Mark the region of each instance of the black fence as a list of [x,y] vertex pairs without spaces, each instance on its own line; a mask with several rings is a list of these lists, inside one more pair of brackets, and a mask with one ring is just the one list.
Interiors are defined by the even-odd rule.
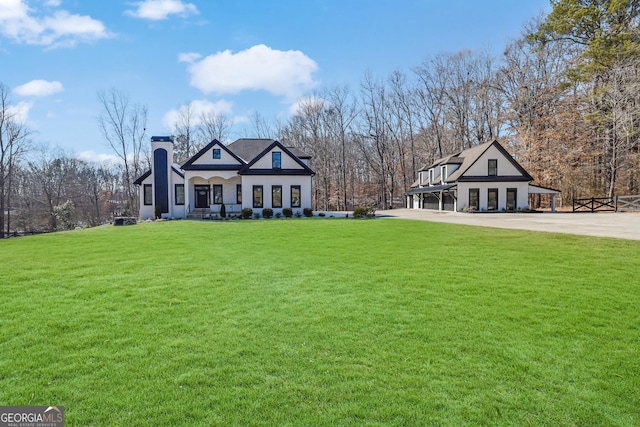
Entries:
[[592,198],[582,198],[573,200],[573,212],[599,212],[610,211],[614,212],[623,211],[635,211],[640,210],[640,195],[635,195],[633,196],[621,196]]

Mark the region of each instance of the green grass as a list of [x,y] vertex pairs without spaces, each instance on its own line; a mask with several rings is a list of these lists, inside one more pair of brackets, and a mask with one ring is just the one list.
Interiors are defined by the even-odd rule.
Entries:
[[640,425],[640,242],[399,220],[298,220],[145,223],[132,227],[107,227],[0,241],[0,405],[63,405],[68,426],[355,425],[536,425],[615,426]]

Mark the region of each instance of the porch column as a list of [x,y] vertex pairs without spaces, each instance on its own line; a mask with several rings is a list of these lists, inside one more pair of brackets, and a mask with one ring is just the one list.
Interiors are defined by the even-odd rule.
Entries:
[[191,180],[186,177],[186,174],[185,176],[185,186],[184,190],[185,196],[185,217],[190,211],[191,213],[190,202],[190,192]]
[[439,211],[442,211],[444,207],[443,204],[443,191],[440,191],[439,206]]
[[551,212],[556,212],[556,194],[552,194],[551,197]]

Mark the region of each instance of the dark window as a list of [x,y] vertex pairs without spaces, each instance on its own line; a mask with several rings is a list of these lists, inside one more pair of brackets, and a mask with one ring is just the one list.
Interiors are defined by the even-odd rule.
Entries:
[[213,149],[213,159],[220,159],[221,157],[221,150],[219,149]]
[[291,206],[292,208],[297,207],[301,207],[301,186],[299,185],[295,185],[291,186]]
[[498,189],[494,188],[492,189],[488,189],[488,194],[487,209],[490,210],[497,210],[498,208]]
[[489,159],[488,162],[488,175],[491,176],[497,176],[498,174],[497,163],[497,159]]
[[259,185],[254,185],[253,188],[253,208],[262,208],[263,206],[263,186]]
[[275,151],[277,152],[272,152],[272,168],[275,169],[281,169],[281,152],[279,152]]
[[241,204],[242,202],[242,186],[241,184],[237,184],[236,187],[236,202],[237,204]]
[[472,210],[479,210],[479,189],[477,188],[472,188],[470,189],[469,190],[469,209]]
[[516,210],[517,206],[517,189],[515,188],[507,188],[507,192],[506,209],[509,210]]
[[219,185],[214,184],[213,186],[212,184],[213,198],[213,204],[222,204],[223,202],[223,190],[222,185],[217,184]]
[[184,184],[175,184],[175,204],[178,205],[185,205],[185,201]]
[[144,205],[152,205],[153,201],[152,184],[144,184]]
[[446,178],[446,166],[442,166],[441,169],[441,183],[443,183],[444,185]]
[[276,186],[272,186],[272,208],[281,208],[282,206],[282,188],[281,184]]

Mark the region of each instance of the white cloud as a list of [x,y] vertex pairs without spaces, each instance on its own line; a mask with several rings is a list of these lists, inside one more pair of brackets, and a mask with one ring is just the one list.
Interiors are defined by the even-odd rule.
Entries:
[[293,100],[318,84],[311,75],[318,69],[317,63],[300,51],[283,51],[272,49],[265,45],[261,44],[237,53],[233,53],[229,50],[210,55],[198,61],[194,59],[189,63],[188,70],[191,76],[190,84],[206,93],[237,93],[244,90],[265,90],[275,95],[281,95]]
[[[112,36],[102,22],[85,15],[71,14],[64,10],[56,10],[51,15],[39,16],[37,10],[28,6],[26,0],[0,0],[0,34],[19,43],[52,46],[72,46],[80,42],[88,42]],[[45,4],[51,7],[59,5],[57,1],[50,1]]]
[[29,120],[29,112],[33,105],[33,102],[22,101],[15,105],[9,106],[7,110],[7,116],[12,117],[14,121],[21,123],[27,123]]
[[182,53],[178,55],[178,60],[179,62],[183,62],[192,63],[201,58],[202,56],[201,54],[197,53],[189,52],[191,53]]
[[57,93],[64,91],[63,84],[58,81],[54,81],[50,82],[45,80],[33,80],[29,82],[14,88],[13,92],[21,96],[48,96]]
[[46,6],[55,7],[57,7],[61,5],[61,0],[47,0],[45,3]]
[[92,162],[109,165],[115,165],[121,163],[121,159],[117,156],[113,154],[103,153],[98,153],[92,150],[87,150],[79,153],[76,157],[81,160],[88,162]]
[[170,15],[175,14],[182,16],[199,13],[197,7],[191,3],[185,3],[181,0],[143,0],[145,1],[133,3],[137,8],[134,10],[128,10],[124,13],[137,18],[153,20],[166,20]]
[[189,107],[191,110],[193,126],[197,126],[202,123],[201,119],[202,115],[215,114],[231,114],[232,110],[232,105],[229,101],[221,100],[214,103],[207,100],[193,100],[190,104],[181,106],[177,109],[173,109],[164,114],[163,123],[167,131],[172,131],[181,114],[185,114],[185,113]]

